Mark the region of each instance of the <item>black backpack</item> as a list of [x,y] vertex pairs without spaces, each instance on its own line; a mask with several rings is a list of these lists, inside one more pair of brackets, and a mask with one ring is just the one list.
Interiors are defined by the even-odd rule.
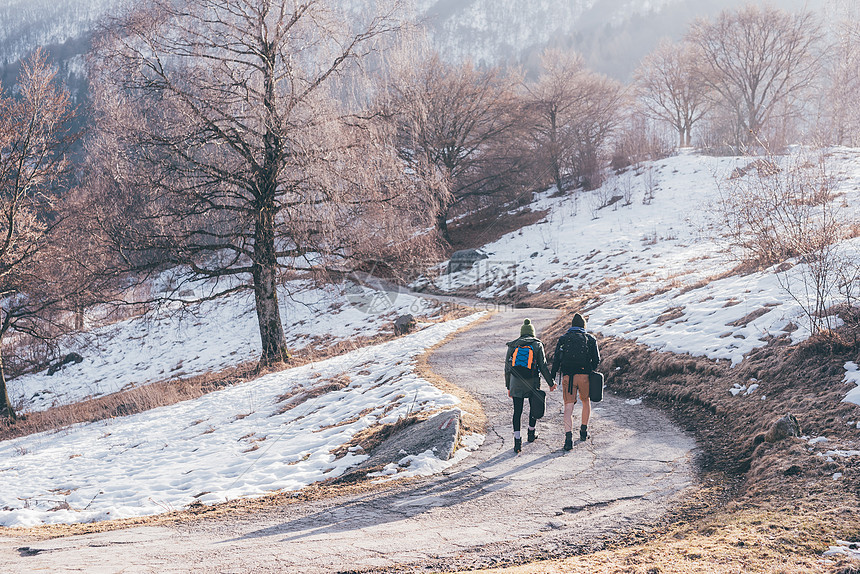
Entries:
[[561,337],[559,347],[559,352],[561,356],[560,364],[561,372],[568,374],[581,369],[590,370],[591,362],[588,346],[588,339],[585,333],[572,332],[574,333],[567,333]]

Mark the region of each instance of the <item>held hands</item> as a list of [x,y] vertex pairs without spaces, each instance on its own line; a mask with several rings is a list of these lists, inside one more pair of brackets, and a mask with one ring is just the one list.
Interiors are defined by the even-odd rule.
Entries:
[[551,385],[550,388],[550,392],[553,392],[556,388],[557,385]]

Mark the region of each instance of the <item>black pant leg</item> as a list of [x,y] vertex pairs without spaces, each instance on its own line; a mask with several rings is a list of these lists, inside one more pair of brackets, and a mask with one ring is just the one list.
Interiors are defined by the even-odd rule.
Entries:
[[537,419],[531,415],[537,409],[535,405],[541,399],[534,395],[529,396],[529,427],[536,427]]
[[514,410],[513,413],[513,431],[520,431],[521,427],[521,417],[523,412],[524,404],[524,397],[513,397]]

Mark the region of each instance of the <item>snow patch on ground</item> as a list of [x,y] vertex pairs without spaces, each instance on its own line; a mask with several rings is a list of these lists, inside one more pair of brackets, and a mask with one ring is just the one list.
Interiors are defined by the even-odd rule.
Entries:
[[[843,401],[860,405],[860,370],[855,362],[846,362],[844,366],[846,373],[843,381],[847,384],[853,383],[856,387],[849,391]],[[860,429],[860,422],[857,423],[857,428]]]
[[[238,294],[199,305],[193,315],[162,312],[150,317],[130,319],[90,331],[85,340],[69,341],[64,347],[64,354],[74,350],[84,357],[84,362],[66,366],[52,376],[44,372],[22,376],[9,382],[10,397],[19,412],[32,412],[113,393],[128,388],[158,381],[184,378],[221,370],[258,359],[261,349],[255,306],[251,294]],[[318,288],[302,281],[294,281],[284,286],[279,294],[281,313],[289,347],[300,348],[324,339],[326,345],[360,336],[372,336],[383,332],[398,315],[408,313],[419,315],[435,312],[438,304],[404,293],[389,293],[374,291],[359,285]]]
[[860,543],[855,542],[843,541],[839,540],[835,546],[830,546],[828,550],[823,553],[823,556],[828,557],[842,557],[851,559],[860,560]]
[[[439,410],[459,402],[412,372],[416,356],[483,314],[476,314],[463,319],[432,325],[414,334],[317,363],[278,372],[195,399],[133,415],[0,442],[0,526],[18,526],[95,521],[158,514],[199,502],[210,504],[237,498],[260,496],[273,491],[293,491],[321,480],[336,477],[368,458],[355,448],[339,458],[332,452],[346,443],[358,432],[380,423],[392,423],[411,413]],[[476,438],[467,438],[453,461],[434,461],[430,452],[411,459],[405,472],[413,474],[435,472],[467,455],[478,443]],[[314,397],[312,390],[340,380],[343,387]],[[304,402],[294,402],[301,391],[311,391]]]

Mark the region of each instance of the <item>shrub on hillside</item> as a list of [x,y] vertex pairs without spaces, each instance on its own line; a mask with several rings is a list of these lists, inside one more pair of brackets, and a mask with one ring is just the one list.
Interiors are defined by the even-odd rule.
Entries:
[[815,157],[799,154],[780,160],[772,156],[752,162],[744,168],[734,170],[729,178],[722,182],[720,198],[713,210],[740,265],[761,269],[779,265],[775,271],[781,287],[802,309],[807,318],[811,333],[835,327],[834,315],[829,308],[839,299],[846,300],[848,307],[853,307],[856,294],[856,278],[860,273],[858,243],[849,241],[856,223],[844,208],[845,204],[836,201],[835,183],[822,152]]

